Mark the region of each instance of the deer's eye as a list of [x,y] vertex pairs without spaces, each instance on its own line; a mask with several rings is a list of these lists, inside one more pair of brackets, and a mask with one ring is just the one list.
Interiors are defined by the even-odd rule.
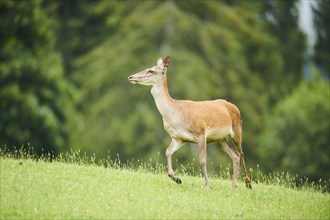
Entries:
[[151,75],[155,72],[153,70],[149,70],[144,74],[147,75]]

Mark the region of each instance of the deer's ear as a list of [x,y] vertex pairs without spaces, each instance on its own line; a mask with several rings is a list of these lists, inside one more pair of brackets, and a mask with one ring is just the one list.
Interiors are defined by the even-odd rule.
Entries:
[[157,61],[157,66],[161,66],[163,63],[162,57],[161,59],[160,57]]
[[163,63],[164,67],[167,68],[170,62],[170,56],[166,56],[168,57],[164,58]]

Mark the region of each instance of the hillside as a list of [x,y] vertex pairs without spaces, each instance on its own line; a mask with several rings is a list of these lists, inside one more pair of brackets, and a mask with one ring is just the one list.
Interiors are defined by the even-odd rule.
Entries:
[[183,184],[179,185],[173,183],[164,173],[156,174],[144,171],[131,171],[127,169],[121,169],[107,168],[90,165],[81,165],[56,162],[35,161],[30,159],[22,159],[18,160],[2,157],[0,161],[1,172],[0,176],[1,184],[0,197],[1,219],[16,219],[20,218],[29,219],[84,219],[88,218],[95,219],[126,219],[130,218],[139,219],[180,219],[184,218],[195,219],[310,219],[330,219],[330,199],[329,194],[325,194],[309,189],[298,190],[286,188],[274,185],[254,184],[252,190],[247,190],[241,182],[236,190],[229,189],[230,181],[226,179],[212,179],[213,189],[209,190],[204,187],[202,178],[187,176],[182,176]]

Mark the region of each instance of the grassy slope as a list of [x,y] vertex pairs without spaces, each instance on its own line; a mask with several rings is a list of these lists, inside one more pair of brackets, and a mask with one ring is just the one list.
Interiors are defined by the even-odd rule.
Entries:
[[192,218],[196,219],[207,218],[217,219],[222,218],[277,219],[281,218],[312,219],[319,218],[330,219],[330,195],[308,190],[299,191],[278,186],[254,184],[252,190],[247,190],[241,182],[238,189],[230,190],[230,180],[212,179],[213,189],[209,190],[204,187],[202,178],[182,176],[183,184],[179,186],[173,182],[164,174],[155,174],[144,172],[135,172],[126,170],[108,169],[102,167],[77,165],[56,162],[50,163],[27,160],[17,160],[0,158],[1,174],[1,189],[0,194],[1,198],[0,217],[5,219],[16,218],[31,218],[35,219],[64,218],[76,219],[89,218],[99,219],[112,218],[132,218],[137,219],[154,218]]

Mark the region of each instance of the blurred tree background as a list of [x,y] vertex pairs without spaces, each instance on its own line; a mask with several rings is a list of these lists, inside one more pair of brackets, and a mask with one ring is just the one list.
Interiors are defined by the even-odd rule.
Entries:
[[1,117],[0,126],[1,132],[0,143],[9,147],[16,146],[27,145],[31,144],[39,154],[43,151],[53,151],[58,152],[66,149],[67,145],[70,140],[71,132],[74,128],[77,118],[78,113],[76,107],[78,99],[77,91],[71,82],[64,75],[62,57],[60,51],[56,50],[55,45],[57,31],[56,26],[56,21],[47,15],[47,9],[42,7],[42,1],[2,1],[0,3],[0,40],[1,44],[0,49],[0,75],[1,79],[0,98],[0,111]]
[[[0,7],[0,87],[0,147],[33,146],[37,152],[50,151],[57,153],[74,148],[101,157],[120,155],[121,160],[153,158],[165,163],[165,150],[171,140],[163,128],[161,117],[157,110],[150,92],[150,88],[130,85],[127,81],[127,76],[156,64],[157,58],[170,55],[172,59],[168,71],[169,89],[173,98],[180,99],[202,100],[224,98],[236,104],[241,110],[243,121],[243,143],[248,165],[255,168],[258,163],[264,171],[284,170],[314,179],[330,178],[329,77],[329,0],[318,1],[313,7],[314,20],[317,37],[313,55],[307,54],[307,38],[298,25],[298,0],[276,1],[252,1],[234,0],[212,1],[103,1],[79,0],[64,1],[42,0],[22,1],[0,0]],[[198,158],[196,145],[188,144],[173,155],[182,164]],[[228,166],[229,160],[216,146],[211,145],[208,151],[208,164]]]

